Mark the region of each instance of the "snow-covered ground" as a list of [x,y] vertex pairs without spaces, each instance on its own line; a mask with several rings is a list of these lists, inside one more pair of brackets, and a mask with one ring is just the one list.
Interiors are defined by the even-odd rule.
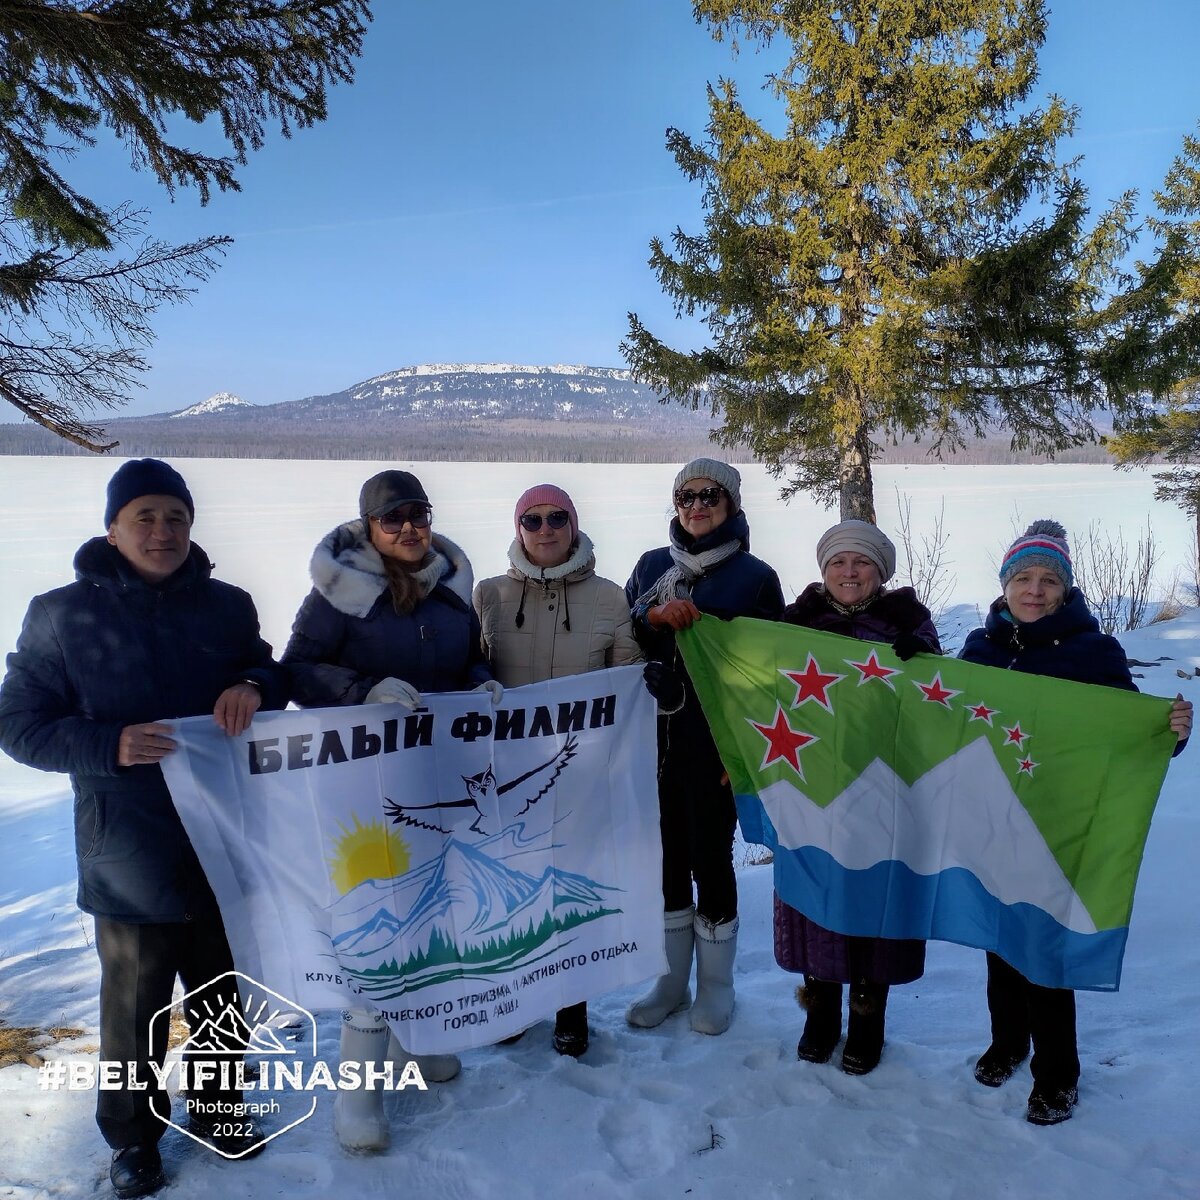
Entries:
[[[458,1080],[391,1096],[394,1148],[380,1159],[348,1159],[333,1144],[330,1101],[250,1163],[227,1163],[170,1132],[164,1143],[173,1197],[315,1197],[404,1193],[426,1200],[505,1197],[712,1197],[932,1200],[966,1197],[1200,1198],[1200,1143],[1194,1083],[1200,1072],[1194,1009],[1200,986],[1197,748],[1172,763],[1148,843],[1119,994],[1079,994],[1080,1107],[1066,1125],[1039,1130],[1023,1120],[1029,1068],[999,1091],[977,1086],[970,1069],[988,1040],[982,953],[933,942],[924,979],[892,992],[887,1049],[879,1069],[862,1079],[795,1060],[802,1015],[771,951],[769,866],[740,868],[742,932],[737,963],[738,1005],[732,1029],[719,1039],[692,1034],[683,1015],[652,1031],[634,1031],[622,1019],[627,992],[592,1002],[592,1049],[578,1062],[555,1055],[545,1023],[514,1046],[469,1052]],[[79,1025],[88,1035],[47,1049],[48,1058],[85,1056],[96,1040],[98,975],[90,923],[75,910],[70,796],[66,779],[25,770],[0,757],[0,1019],[12,1025]],[[1018,524],[1053,515],[1074,532],[1095,519],[1135,540],[1148,515],[1163,549],[1163,580],[1188,557],[1189,529],[1175,509],[1153,502],[1149,476],[1086,466],[898,467],[877,472],[881,526],[895,530],[895,486],[912,498],[916,532],[926,531],[944,496],[957,615],[967,620],[994,597],[996,559]],[[358,487],[381,463],[180,461],[198,503],[195,537],[217,563],[218,575],[254,593],[268,638],[281,650],[306,583],[307,556],[324,531],[355,513]],[[466,548],[480,576],[503,570],[515,496],[544,478],[567,486],[597,547],[601,572],[623,581],[640,551],[663,543],[674,466],[442,465],[417,465],[435,506],[435,528]],[[99,529],[110,460],[8,458],[0,473],[0,651],[12,646],[30,596],[70,580],[73,550]],[[107,1192],[107,1154],[94,1127],[91,1092],[41,1091],[32,1066],[0,1069],[0,1197],[75,1197]],[[814,577],[813,548],[834,517],[801,499],[784,506],[765,472],[743,468],[754,551],[777,567],[789,598]],[[1159,665],[1134,668],[1144,691],[1197,699],[1200,685],[1175,673],[1200,668],[1200,615],[1191,614],[1121,637],[1132,658]],[[325,1013],[319,1023],[321,1054],[336,1057],[337,1018]]]

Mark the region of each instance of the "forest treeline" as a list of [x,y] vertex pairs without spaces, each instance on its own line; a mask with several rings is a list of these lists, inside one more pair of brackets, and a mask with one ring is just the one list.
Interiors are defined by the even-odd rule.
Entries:
[[[394,424],[337,423],[341,427],[299,431],[290,422],[249,426],[222,424],[218,427],[200,418],[188,423],[129,419],[111,422],[110,431],[120,440],[115,454],[134,457],[414,461],[637,463],[684,461],[703,454],[715,454],[735,462],[754,461],[746,448],[722,449],[706,438],[704,428],[685,422],[681,412],[674,428],[578,421],[560,422],[506,419],[452,421],[443,418],[424,422],[406,416],[401,430]],[[941,460],[949,465],[998,465],[1041,462],[1112,463],[1112,457],[1100,443],[1063,450],[1054,458],[1013,450],[1005,436],[976,441]],[[0,424],[0,455],[81,455],[89,452],[30,423]],[[908,441],[883,446],[875,461],[896,464],[924,464],[932,462],[927,445]]]

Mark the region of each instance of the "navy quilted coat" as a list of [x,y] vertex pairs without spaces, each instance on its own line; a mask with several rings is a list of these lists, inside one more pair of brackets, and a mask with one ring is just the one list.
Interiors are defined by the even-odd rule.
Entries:
[[287,703],[286,676],[272,660],[270,646],[260,637],[257,613],[247,592],[211,578],[212,563],[194,542],[185,563],[159,587],[144,582],[104,537],[85,542],[75,557],[76,582],[33,599],[0,692],[0,748],[16,760],[43,770],[70,772],[75,795],[74,816],[80,907],[89,913],[128,923],[179,922],[216,911],[215,901],[178,816],[158,765],[117,766],[119,734],[125,725],[210,714],[222,690],[244,679],[260,685],[264,708],[281,708]]
[[[672,630],[651,628],[645,614],[655,601],[636,603],[673,565],[670,547],[661,547],[641,555],[624,589],[632,613],[634,634],[646,659],[662,661],[680,673],[685,686],[685,702],[682,710],[660,719],[660,746],[665,757],[661,768],[700,782],[721,776],[723,769],[712,736],[689,677],[676,655],[675,636]],[[779,619],[784,607],[782,589],[774,569],[744,549],[712,567],[692,585],[690,598],[701,612],[726,617],[744,616],[773,621]],[[750,534],[744,513],[739,512],[705,537],[696,540],[689,548],[698,554],[735,536],[747,547]],[[678,528],[677,517],[671,525]]]

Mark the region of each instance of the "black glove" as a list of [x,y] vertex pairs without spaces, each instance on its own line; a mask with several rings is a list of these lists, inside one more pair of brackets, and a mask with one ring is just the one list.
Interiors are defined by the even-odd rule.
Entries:
[[930,653],[933,649],[926,641],[910,631],[902,631],[896,636],[891,648],[898,658],[902,661],[907,661],[917,654],[922,653]]
[[647,689],[665,712],[675,712],[683,705],[685,697],[684,685],[680,676],[660,661],[651,661],[646,663],[643,674]]

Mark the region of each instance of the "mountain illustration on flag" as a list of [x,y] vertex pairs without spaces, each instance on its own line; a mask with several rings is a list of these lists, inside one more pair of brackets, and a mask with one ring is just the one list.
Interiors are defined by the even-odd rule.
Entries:
[[679,645],[734,788],[743,836],[773,849],[776,890],[782,899],[825,927],[850,935],[940,939],[995,951],[1034,982],[1047,986],[1111,990],[1117,988],[1144,840],[1176,737],[1168,730],[1169,701],[1132,692],[995,669],[928,654],[901,663],[888,647],[788,625],[743,619],[701,621],[679,638]]
[[517,839],[517,855],[526,853],[529,845],[518,840],[519,822],[474,845],[449,837],[437,855],[404,875],[384,880],[366,879],[331,906],[332,947],[342,971],[353,978],[361,993],[375,1000],[391,999],[442,982],[451,974],[467,977],[505,973],[523,967],[563,945],[559,935],[582,924],[620,913],[619,890],[578,874],[546,865],[538,875],[505,864],[505,848]]

